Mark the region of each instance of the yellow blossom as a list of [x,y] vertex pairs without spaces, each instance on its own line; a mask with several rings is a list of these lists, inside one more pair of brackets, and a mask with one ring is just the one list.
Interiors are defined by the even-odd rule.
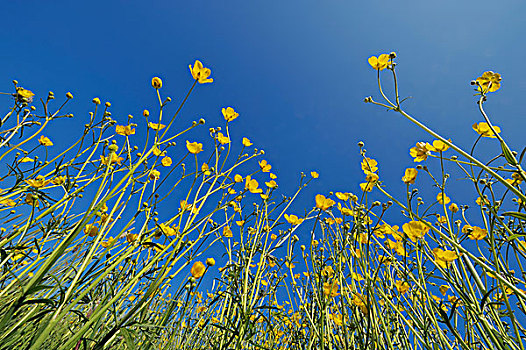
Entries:
[[35,94],[31,91],[23,88],[21,87],[17,87],[16,91],[18,96],[27,100],[30,102],[32,102],[32,100]]
[[359,293],[354,293],[354,295],[352,301],[356,306],[358,306],[362,313],[367,314],[368,310],[367,309],[367,300],[365,296],[364,296]]
[[325,282],[323,285],[323,292],[326,297],[331,297],[331,298],[335,297],[339,295],[338,290],[339,287],[336,280],[332,282]]
[[40,175],[39,175],[34,179],[29,179],[24,181],[30,186],[36,188],[41,188],[46,186],[52,181],[50,180],[46,180],[44,176]]
[[243,136],[242,142],[243,146],[248,147],[253,145],[253,144],[248,138],[244,137]]
[[222,235],[227,238],[229,238],[233,237],[233,234],[229,226],[227,225],[225,225],[223,229]]
[[402,225],[403,232],[414,242],[418,241],[417,240],[422,238],[429,230],[429,226],[428,226],[424,223],[420,221],[411,221]]
[[343,201],[347,201],[349,198],[349,194],[340,192],[336,192],[335,194],[337,198]]
[[107,248],[113,245],[116,240],[112,237],[108,237],[110,238],[106,241],[101,242],[101,246],[105,248]]
[[151,83],[153,88],[154,87],[156,89],[160,89],[162,86],[162,80],[158,77],[153,77]]
[[212,83],[213,79],[208,77],[211,75],[211,70],[208,68],[204,68],[202,64],[199,60],[196,60],[193,67],[190,65],[189,67],[193,78],[199,82],[200,84],[207,83]]
[[165,126],[164,124],[149,122],[148,124],[149,128],[150,128],[157,131],[162,129],[166,127]]
[[278,183],[277,185],[276,181],[272,180],[268,182],[265,182],[265,185],[270,188],[276,188],[278,187]]
[[335,202],[331,199],[324,196],[320,194],[319,194],[315,196],[316,208],[318,208],[324,211],[325,211],[335,204]]
[[434,140],[432,144],[426,143],[426,148],[428,151],[437,152],[443,152],[450,148],[449,147],[447,144],[440,140]]
[[98,227],[91,224],[87,224],[84,228],[83,230],[85,234],[91,237],[93,237],[97,235],[98,233]]
[[25,156],[20,159],[20,163],[34,162],[34,159]]
[[40,145],[46,146],[53,146],[53,142],[47,137],[46,137],[43,135],[41,135],[38,141],[39,141]]
[[238,174],[237,173],[234,177],[234,181],[237,183],[242,182],[243,180],[242,176]]
[[164,156],[166,153],[166,151],[163,151],[163,152],[156,146],[155,145],[152,149],[152,153],[156,156]]
[[271,173],[270,172],[269,177],[274,180],[278,178],[277,177],[275,174]]
[[473,240],[480,240],[484,239],[487,235],[488,234],[487,230],[476,226],[471,226],[472,230],[468,237]]
[[426,147],[426,144],[423,142],[417,142],[415,146],[410,149],[410,155],[414,158],[414,162],[420,162],[426,160],[430,152],[429,151]]
[[135,129],[132,129],[130,125],[122,126],[124,125],[116,125],[116,133],[119,135],[125,136],[134,135],[135,133]]
[[207,163],[203,163],[201,167],[201,171],[206,175],[210,175],[211,173],[209,169],[210,169]]
[[490,203],[486,196],[484,196],[484,198],[479,197],[476,199],[476,203],[480,206],[484,205],[488,206]]
[[363,159],[361,163],[361,167],[365,174],[372,173],[376,172],[378,169],[377,165],[378,165],[377,161],[373,159],[367,157]]
[[230,122],[236,119],[239,115],[232,107],[228,107],[226,108],[222,108],[222,113],[224,117],[224,119],[228,122]]
[[319,174],[317,172],[313,171],[309,174],[311,174],[311,177],[315,179],[319,178]]
[[435,262],[440,266],[443,268],[447,268],[454,260],[458,259],[458,256],[454,251],[446,250],[445,251],[440,248],[433,248],[433,253],[435,257]]
[[418,173],[417,169],[413,168],[408,168],[405,170],[405,174],[402,178],[402,181],[407,184],[414,184],[415,181]]
[[92,102],[97,105],[100,105],[101,102],[99,98],[98,97],[94,97],[96,98],[93,98]]
[[292,215],[285,214],[284,216],[288,223],[289,223],[292,225],[298,225],[302,223],[303,221],[304,220],[299,218],[295,215],[291,214]]
[[197,279],[198,278],[202,277],[204,274],[206,269],[205,265],[201,262],[200,261],[196,261],[193,265],[190,272],[193,277]]
[[172,164],[172,159],[169,157],[168,156],[164,157],[161,161],[162,165],[166,167],[171,166]]
[[[481,123],[476,123],[472,125],[473,130],[483,137],[496,138],[495,134],[494,134],[487,122],[479,122]],[[497,134],[501,132],[501,131],[500,127],[496,126],[492,126]]]
[[382,70],[386,68],[389,60],[389,54],[380,54],[378,58],[375,56],[371,56],[368,60],[368,62],[374,69],[378,70]]
[[194,142],[190,143],[187,139],[186,143],[186,147],[189,152],[193,154],[197,154],[203,151],[203,145],[200,143]]
[[230,143],[230,138],[229,140],[228,136],[223,135],[220,131],[217,135],[217,139],[220,144],[223,145]]
[[440,205],[441,204],[446,204],[446,205],[450,202],[450,198],[445,195],[445,194],[441,192],[442,193],[438,193],[436,198]]
[[441,285],[439,288],[440,293],[444,296],[445,296],[450,287],[447,285]]
[[245,182],[245,189],[252,193],[262,193],[262,189],[258,188],[259,186],[258,182],[254,179],[250,179],[252,178],[249,176],[247,176]]
[[481,91],[480,87],[478,90],[482,92],[486,93],[487,92],[493,92],[497,91],[500,87],[502,78],[501,78],[500,74],[492,72],[493,71],[487,71],[482,74],[482,76],[477,78],[476,81],[481,85],[482,89],[482,91]]
[[449,210],[454,213],[458,212],[459,210],[459,208],[457,204],[455,203],[451,203],[449,207]]
[[158,170],[154,169],[152,169],[149,175],[149,179],[151,180],[155,180],[159,179],[160,175],[160,172]]
[[215,260],[212,258],[207,258],[205,262],[207,266],[211,267],[215,265]]
[[270,172],[270,171],[272,167],[270,164],[268,164],[266,160],[261,160],[259,163],[260,168],[262,171],[263,172]]
[[387,239],[385,242],[388,247],[389,248],[395,250],[396,253],[401,256],[407,256],[407,253],[404,246],[403,242],[399,241],[394,242],[394,241]]
[[398,280],[397,280],[395,284],[395,286],[397,290],[400,294],[404,294],[408,291],[410,287],[408,283],[406,281]]

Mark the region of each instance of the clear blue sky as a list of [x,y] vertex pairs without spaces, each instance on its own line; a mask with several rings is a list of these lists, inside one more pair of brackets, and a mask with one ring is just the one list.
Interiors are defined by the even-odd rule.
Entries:
[[313,194],[331,191],[357,191],[363,175],[359,169],[358,141],[365,141],[369,155],[379,161],[381,178],[399,195],[405,189],[400,179],[406,166],[415,166],[407,151],[418,141],[431,138],[395,114],[362,102],[365,96],[378,97],[374,71],[367,65],[367,57],[396,50],[402,95],[414,97],[405,104],[406,110],[467,149],[478,136],[471,130],[472,123],[481,121],[469,82],[488,69],[503,74],[502,88],[490,98],[487,108],[504,136],[515,149],[524,145],[526,120],[522,104],[526,90],[524,69],[526,22],[526,2],[520,1],[416,1],[56,1],[3,1],[0,10],[3,15],[0,24],[0,91],[12,91],[11,79],[18,79],[21,85],[44,97],[50,89],[59,97],[70,91],[76,96],[69,110],[76,118],[63,124],[65,129],[47,132],[57,145],[68,143],[83,127],[94,96],[111,101],[113,117],[122,122],[128,114],[139,115],[144,108],[156,105],[149,79],[157,75],[164,79],[163,93],[181,99],[191,83],[188,65],[198,58],[212,69],[214,83],[199,87],[183,111],[183,119],[206,118],[208,127],[222,124],[221,107],[234,106],[241,116],[234,123],[233,138],[249,137],[258,147],[266,150],[266,157],[278,174],[280,187],[290,194],[294,189],[301,171],[317,170],[321,175],[302,198],[304,206],[313,206]]

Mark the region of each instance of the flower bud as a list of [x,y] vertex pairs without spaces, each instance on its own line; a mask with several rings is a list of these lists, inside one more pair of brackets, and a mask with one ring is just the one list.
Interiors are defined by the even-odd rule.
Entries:
[[97,97],[93,99],[92,102],[97,105],[99,105],[101,102],[99,98]]
[[69,99],[73,99],[73,96],[71,92],[67,92],[66,95],[67,98]]
[[151,83],[153,88],[154,87],[156,89],[160,89],[162,86],[162,80],[158,77],[153,77]]

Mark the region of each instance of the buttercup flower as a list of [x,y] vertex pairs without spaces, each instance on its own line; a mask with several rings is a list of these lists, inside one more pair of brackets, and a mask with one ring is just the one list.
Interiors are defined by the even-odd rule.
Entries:
[[325,211],[335,204],[335,202],[331,199],[324,196],[320,194],[319,194],[315,196],[316,208],[318,208],[324,211]]
[[361,167],[364,172],[366,175],[370,172],[374,173],[375,172],[378,170],[377,164],[378,165],[376,160],[369,158],[364,158],[361,164]]
[[190,143],[187,139],[186,144],[186,146],[188,151],[193,154],[197,154],[203,151],[203,145],[200,143],[194,142]]
[[312,178],[316,179],[319,178],[319,174],[315,171],[313,171],[310,173]]
[[227,225],[225,225],[223,229],[222,235],[227,238],[229,238],[233,237],[233,234],[229,226]]
[[408,168],[405,170],[405,174],[402,178],[402,181],[407,184],[414,184],[415,181],[418,173],[417,169],[413,168]]
[[487,230],[476,226],[471,226],[472,230],[468,237],[473,240],[480,240],[484,239],[487,235],[488,234]]
[[46,146],[53,146],[53,142],[47,137],[46,137],[43,135],[41,135],[38,141],[39,141],[40,145]]
[[152,129],[158,131],[156,130],[161,130],[166,126],[163,124],[161,124],[149,122],[148,125],[148,127]]
[[207,258],[205,262],[207,266],[211,267],[215,265],[215,260],[212,258]]
[[198,278],[202,277],[204,274],[206,269],[205,265],[201,262],[200,261],[196,261],[193,265],[190,272],[193,277],[197,279]]
[[244,137],[243,136],[242,142],[243,146],[248,147],[253,145],[253,144],[248,138]]
[[171,166],[172,164],[172,159],[169,157],[168,156],[164,157],[161,161],[162,165],[166,167]]
[[429,227],[424,223],[420,221],[411,221],[408,223],[406,223],[402,225],[403,232],[414,242],[415,242],[419,239],[420,239],[429,231]]
[[34,179],[29,179],[24,181],[28,184],[28,185],[38,189],[46,186],[52,181],[50,180],[46,180],[44,176],[40,175],[39,175]]
[[160,89],[162,86],[162,80],[158,77],[153,77],[151,83],[153,88],[154,87],[156,89]]
[[426,144],[423,142],[417,142],[415,146],[410,149],[410,155],[414,158],[414,162],[420,162],[426,160],[430,152],[429,151],[426,147]]
[[263,160],[259,162],[260,170],[261,168],[262,172],[270,172],[270,171],[272,167],[270,164],[268,164],[266,160]]
[[230,143],[230,139],[226,136],[219,132],[217,135],[217,139],[220,144],[223,145]]
[[25,99],[27,102],[32,102],[35,94],[31,91],[23,88],[21,87],[16,88],[17,100]]
[[236,119],[239,115],[239,113],[235,112],[235,111],[232,107],[228,107],[226,108],[222,108],[222,113],[226,121],[230,122]]
[[440,193],[438,193],[436,198],[440,205],[441,204],[446,204],[446,205],[450,202],[450,198],[445,195],[446,194]]
[[[500,74],[492,72],[493,71],[485,71],[482,76],[477,78],[476,81],[481,85],[483,94],[484,93],[489,92],[493,92],[497,91],[500,87],[502,78],[501,78]],[[480,87],[479,90],[480,92]]]
[[259,184],[258,183],[255,179],[251,179],[251,177],[249,176],[247,176],[245,182],[245,189],[252,193],[261,193],[263,192],[262,189],[258,188]]
[[122,126],[124,125],[116,125],[116,133],[119,135],[125,136],[134,135],[135,133],[135,129],[132,129],[130,125]]
[[284,215],[284,216],[288,223],[289,223],[292,225],[298,225],[302,223],[303,221],[304,220],[299,218],[295,215],[291,214],[290,216],[287,214]]
[[440,266],[443,268],[447,268],[454,260],[458,259],[458,255],[453,251],[447,250],[445,251],[440,248],[433,248],[433,253],[435,257],[435,262]]
[[369,64],[375,69],[378,70],[382,70],[386,68],[389,60],[389,54],[381,54],[378,58],[375,56],[371,56],[368,60]]
[[214,79],[210,78],[208,78],[211,74],[211,70],[208,68],[204,68],[202,64],[199,60],[196,60],[193,67],[190,65],[189,67],[193,78],[199,82],[200,84],[207,83],[212,83]]
[[406,281],[398,280],[397,280],[395,284],[395,286],[397,290],[400,294],[404,294],[408,291],[410,287],[408,283]]
[[[493,132],[489,126],[488,123],[484,122],[479,122],[481,123],[476,123],[472,125],[473,130],[483,137],[496,138],[495,134]],[[500,133],[501,131],[500,127],[496,126],[493,126],[494,129],[496,133]]]
[[449,146],[440,140],[434,140],[432,145],[428,143],[426,143],[426,149],[430,151],[437,152],[443,152],[450,148],[449,147]]

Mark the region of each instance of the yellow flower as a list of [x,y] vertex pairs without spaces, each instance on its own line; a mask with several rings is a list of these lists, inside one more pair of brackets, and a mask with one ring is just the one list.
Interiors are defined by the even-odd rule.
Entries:
[[259,184],[258,183],[255,179],[251,179],[251,177],[249,176],[247,176],[245,182],[245,189],[252,193],[261,193],[263,192],[262,189],[258,188]]
[[[472,125],[473,130],[483,137],[496,138],[495,134],[493,132],[487,122],[480,122],[480,123],[476,123]],[[493,126],[494,129],[497,134],[501,132],[501,128],[497,126]]]
[[479,197],[476,199],[476,203],[480,206],[485,205],[489,206],[490,204],[490,203],[487,197],[485,195],[484,198]]
[[163,156],[167,153],[164,151],[163,153],[157,146],[154,146],[152,149],[152,153],[156,156]]
[[458,255],[453,251],[447,250],[445,251],[440,248],[433,248],[433,253],[435,257],[435,262],[440,266],[443,268],[447,268],[454,260],[458,259]]
[[187,140],[186,142],[186,146],[188,151],[193,154],[197,154],[203,151],[203,145],[200,143],[195,142],[191,143]]
[[98,97],[94,97],[96,98],[93,98],[92,102],[97,105],[99,105],[101,102],[99,98]]
[[411,148],[410,151],[410,155],[414,158],[414,162],[420,162],[426,160],[428,156],[429,152],[430,151],[426,148],[426,144],[423,142],[417,142],[415,146],[416,147]]
[[204,68],[202,64],[199,60],[196,60],[193,67],[189,65],[190,70],[193,78],[199,82],[200,84],[207,83],[212,83],[213,79],[208,77],[211,75],[211,70],[208,68]]
[[158,170],[155,169],[151,170],[151,171],[149,175],[149,179],[153,181],[154,180],[156,180],[160,178],[160,172]]
[[408,283],[406,281],[398,280],[395,282],[395,286],[397,290],[400,294],[404,294],[408,291],[410,287]]
[[158,131],[159,130],[161,130],[166,127],[164,126],[166,125],[162,124],[149,122],[148,125],[151,129]]
[[487,235],[488,234],[487,230],[476,226],[471,226],[472,230],[468,237],[473,240],[480,240],[484,239]]
[[101,246],[105,248],[107,248],[113,245],[116,240],[112,237],[108,237],[110,238],[106,241],[101,242]]
[[172,159],[169,157],[168,156],[164,157],[161,161],[162,165],[166,167],[171,166],[172,164]]
[[299,218],[295,215],[291,214],[290,216],[287,214],[284,215],[284,216],[288,223],[289,223],[292,225],[298,225],[302,223],[303,221],[304,220]]
[[34,159],[25,156],[20,159],[20,163],[34,162]]
[[413,168],[408,168],[405,170],[405,174],[402,178],[402,181],[407,184],[414,184],[415,181],[418,173],[417,169]]
[[210,169],[207,163],[203,163],[201,167],[201,171],[206,175],[210,175],[211,173],[209,169]]
[[222,113],[224,117],[224,119],[228,122],[230,122],[236,119],[239,115],[239,113],[235,112],[235,111],[232,107],[228,107],[226,108],[222,108]]
[[242,142],[243,146],[248,147],[253,145],[253,144],[248,138],[244,137],[243,136]]
[[205,272],[206,268],[204,264],[202,262],[198,261],[193,264],[193,265],[190,272],[193,277],[197,279],[203,276]]
[[143,109],[143,115],[144,117],[148,117],[149,116],[149,112],[146,108],[144,111]]
[[347,201],[350,197],[349,194],[340,192],[336,192],[335,194],[337,198],[343,201]]
[[367,176],[366,177],[367,182],[365,183],[361,183],[360,186],[361,190],[365,192],[371,192],[377,182],[379,178],[379,176],[375,173],[370,172],[366,172]]
[[93,237],[97,235],[98,233],[98,227],[91,224],[87,224],[84,228],[83,230],[85,234],[91,237]]
[[122,126],[124,125],[116,125],[116,133],[123,136],[127,136],[135,134],[135,129],[132,129],[130,125]]
[[165,234],[167,236],[174,236],[178,234],[179,230],[179,227],[173,228],[166,224],[163,223],[159,225],[161,232]]
[[316,208],[318,208],[324,211],[325,211],[335,204],[335,202],[331,199],[324,196],[320,194],[319,194],[315,196]]
[[428,143],[426,143],[426,149],[430,151],[439,152],[443,152],[450,148],[449,147],[449,146],[440,140],[434,140],[432,145]]
[[323,286],[323,292],[326,297],[335,297],[339,295],[338,290],[339,287],[336,280],[332,282],[325,282]]
[[369,64],[375,69],[378,70],[382,70],[386,68],[389,60],[389,54],[381,54],[378,58],[375,56],[371,56],[368,60]]
[[389,239],[388,238],[385,242],[388,248],[391,249],[395,250],[396,253],[401,256],[408,256],[404,246],[403,242],[399,241],[396,241],[396,242]]
[[217,135],[217,139],[220,144],[224,145],[230,143],[230,139],[226,136],[224,136],[220,131]]
[[216,262],[215,261],[213,258],[207,258],[205,262],[207,266],[211,267],[215,265]]
[[354,295],[352,301],[356,306],[358,306],[362,313],[367,314],[368,310],[367,309],[367,304],[366,306],[367,301],[366,297],[361,295],[360,293],[354,293]]
[[403,232],[414,242],[421,238],[429,231],[429,227],[424,223],[420,221],[411,221],[408,223],[406,223],[402,225]]
[[270,164],[268,164],[266,160],[263,160],[259,162],[260,169],[264,172],[270,172],[270,171],[272,167]]
[[436,198],[440,205],[441,204],[446,204],[446,205],[450,202],[450,198],[446,196],[446,195],[441,192],[442,193],[438,193]]
[[459,208],[457,204],[456,203],[452,203],[451,205],[450,203],[449,210],[454,213],[455,213],[459,211]]
[[229,238],[233,237],[233,234],[229,226],[227,225],[225,225],[223,229],[222,235],[227,238]]
[[[124,159],[123,157],[118,157],[114,152],[112,156],[105,157],[102,155],[100,156],[102,164],[108,165],[114,164],[116,163],[120,165],[121,163]],[[110,164],[110,160],[111,160],[111,164]]]
[[16,206],[16,202],[13,200],[9,198],[0,197],[0,204],[3,205],[12,207]]
[[234,181],[237,183],[242,182],[243,180],[242,176],[238,174],[237,173],[234,177]]
[[37,196],[30,193],[27,193],[25,198],[25,202],[26,204],[38,207],[39,205],[38,198]]
[[26,99],[28,102],[32,102],[32,100],[35,94],[31,91],[23,88],[22,87],[18,87],[16,90],[17,94],[19,99],[22,98]]
[[47,146],[53,146],[53,142],[47,137],[46,137],[43,135],[41,135],[38,141],[39,141],[40,145]]
[[162,86],[162,80],[158,77],[153,77],[151,83],[153,88],[154,87],[156,89],[160,89]]
[[361,167],[364,172],[366,175],[371,172],[373,173],[377,171],[378,169],[377,165],[378,165],[376,160],[369,158],[364,158],[361,164]]
[[126,239],[128,243],[133,243],[136,239],[137,241],[138,235],[139,234],[131,234],[131,233],[126,235]]
[[439,288],[440,293],[444,296],[445,296],[447,292],[450,288],[448,285],[441,285]]
[[482,76],[477,78],[476,81],[481,85],[482,89],[483,90],[477,89],[480,91],[485,93],[488,92],[493,92],[497,91],[500,87],[502,78],[501,78],[500,74],[492,72],[493,71],[487,71],[482,74]]
[[58,176],[53,179],[52,180],[51,182],[55,185],[61,185],[65,183],[66,177],[64,176]]
[[309,174],[311,174],[311,177],[315,179],[319,178],[319,174],[317,172],[313,171]]
[[265,182],[265,185],[270,188],[276,188],[278,187],[278,183],[277,185],[276,181],[272,180],[268,182]]
[[46,180],[44,176],[40,175],[39,175],[34,179],[29,179],[24,181],[30,186],[36,188],[41,188],[46,186],[52,181],[50,180]]

